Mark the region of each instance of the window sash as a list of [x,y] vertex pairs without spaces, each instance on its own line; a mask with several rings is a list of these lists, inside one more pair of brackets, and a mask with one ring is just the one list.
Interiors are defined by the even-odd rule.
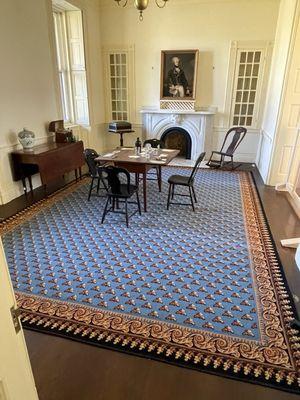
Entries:
[[252,128],[256,128],[257,124],[261,90],[263,75],[264,52],[263,49],[251,48],[244,49],[240,48],[237,52],[237,59],[234,78],[233,94],[232,99],[230,119],[230,124],[237,126],[237,125],[246,126]]
[[129,120],[129,109],[128,86],[128,54],[125,52],[109,52],[108,57],[109,85],[109,89],[111,110],[110,115],[113,120]]
[[[54,21],[57,59],[61,101],[64,121],[67,123],[75,123],[83,125],[89,125],[89,114],[86,75],[84,51],[82,21],[82,16],[80,11],[53,11]],[[76,63],[74,61],[75,59],[81,61]],[[76,31],[76,36],[72,33]]]

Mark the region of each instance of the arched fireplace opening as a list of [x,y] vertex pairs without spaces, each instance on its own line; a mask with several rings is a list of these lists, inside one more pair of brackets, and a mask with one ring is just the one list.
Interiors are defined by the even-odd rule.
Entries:
[[172,149],[176,149],[180,150],[179,156],[184,157],[187,159],[191,159],[191,155],[192,143],[191,138],[189,134],[185,129],[177,127],[173,128],[168,129],[162,134],[161,139],[164,143],[164,147],[167,148]]

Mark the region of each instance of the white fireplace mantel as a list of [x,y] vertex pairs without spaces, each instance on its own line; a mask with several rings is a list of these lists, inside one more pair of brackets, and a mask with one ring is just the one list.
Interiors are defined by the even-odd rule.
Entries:
[[195,161],[201,152],[205,151],[208,158],[212,149],[213,127],[213,120],[214,112],[208,111],[177,110],[157,109],[143,109],[141,111],[143,123],[143,134],[146,139],[160,139],[165,131],[171,128],[181,128],[187,131],[191,138],[192,145],[191,154],[191,159]]

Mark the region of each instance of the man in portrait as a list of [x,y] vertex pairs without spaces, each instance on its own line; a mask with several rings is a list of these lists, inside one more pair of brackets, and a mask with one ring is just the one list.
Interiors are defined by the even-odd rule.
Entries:
[[173,63],[172,69],[169,70],[167,77],[167,82],[169,93],[170,96],[175,97],[179,97],[181,98],[190,96],[190,91],[186,77],[183,69],[181,65],[180,58],[176,56],[175,55],[172,59],[172,65]]

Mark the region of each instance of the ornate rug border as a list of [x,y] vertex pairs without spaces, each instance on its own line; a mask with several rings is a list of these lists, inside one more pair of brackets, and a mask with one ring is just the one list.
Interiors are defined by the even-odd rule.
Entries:
[[[86,342],[99,343],[108,347],[115,346],[124,350],[129,348],[131,352],[144,352],[148,355],[155,352],[154,358],[164,358],[164,361],[174,363],[182,363],[187,366],[193,363],[193,368],[211,369],[216,373],[228,375],[249,380],[259,383],[263,382],[277,388],[294,391],[298,391],[299,378],[296,371],[300,364],[299,359],[299,338],[294,335],[298,332],[288,327],[289,322],[293,319],[293,311],[289,300],[290,294],[284,284],[285,278],[262,204],[254,179],[248,172],[238,172],[242,179],[247,180],[255,211],[249,217],[255,220],[249,222],[258,224],[263,237],[263,245],[269,270],[277,296],[277,301],[281,309],[283,316],[279,315],[281,322],[287,332],[283,332],[286,341],[296,350],[289,353],[297,368],[282,368],[271,365],[267,366],[262,362],[253,361],[249,358],[241,361],[236,361],[237,356],[231,356],[222,352],[222,335],[213,334],[219,337],[219,353],[215,354],[217,345],[206,349],[202,348],[203,342],[197,343],[201,349],[180,344],[181,333],[177,326],[170,324],[174,329],[174,337],[168,333],[169,344],[160,337],[161,329],[156,322],[148,337],[141,338],[137,331],[141,327],[138,319],[132,323],[131,327],[126,326],[122,333],[116,329],[121,322],[116,314],[111,322],[101,320],[101,327],[97,323],[98,318],[88,321],[82,312],[84,307],[79,307],[75,320],[70,319],[70,313],[66,303],[46,298],[40,298],[44,304],[37,302],[38,296],[16,293],[18,303],[22,308],[22,321],[26,327],[37,330],[47,331]],[[11,229],[19,223],[30,218],[43,207],[47,207],[85,183],[83,180],[57,192],[47,199],[41,200],[0,224],[0,235]],[[45,314],[45,303],[55,303],[59,304],[58,308],[52,308],[52,312]],[[249,341],[238,338],[239,342],[244,344],[246,353],[249,352]],[[192,331],[181,327],[181,331]],[[204,337],[206,332],[201,331]],[[82,335],[79,339],[76,335]],[[241,190],[243,197],[245,193]],[[88,318],[92,317],[90,312]],[[169,325],[163,321],[162,324]],[[68,314],[67,318],[64,313]]]

